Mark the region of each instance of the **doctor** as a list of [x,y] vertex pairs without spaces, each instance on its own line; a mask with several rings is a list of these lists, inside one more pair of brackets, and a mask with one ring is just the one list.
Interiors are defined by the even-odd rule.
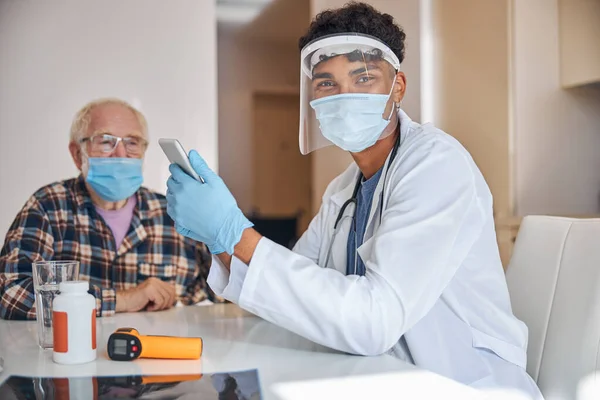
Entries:
[[400,67],[404,57],[404,33],[391,17],[363,3],[352,3],[342,8],[323,12],[316,17],[305,36],[300,39],[301,54],[300,151],[306,154],[331,143],[351,153],[355,163],[329,184],[319,211],[292,252],[255,232],[225,185],[195,151],[190,152],[191,165],[207,183],[198,183],[173,164],[168,184],[168,210],[180,233],[205,243],[220,262],[213,264],[207,281],[214,291],[252,313],[318,343],[345,352],[363,355],[390,354],[473,387],[514,389],[539,400],[542,396],[526,370],[527,327],[513,315],[495,236],[491,194],[484,179],[468,152],[455,139],[429,124],[421,125],[413,121],[399,108],[406,91],[406,78]]

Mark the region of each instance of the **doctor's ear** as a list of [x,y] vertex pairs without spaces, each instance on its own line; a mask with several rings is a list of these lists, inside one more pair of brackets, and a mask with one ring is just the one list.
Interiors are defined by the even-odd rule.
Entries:
[[391,95],[393,102],[397,103],[401,102],[405,94],[406,88],[406,76],[402,71],[398,71],[395,76],[395,83],[392,95]]

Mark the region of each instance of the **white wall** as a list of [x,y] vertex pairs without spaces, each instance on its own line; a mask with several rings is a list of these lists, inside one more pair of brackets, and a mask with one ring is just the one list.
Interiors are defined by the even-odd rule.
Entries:
[[[407,37],[405,44],[406,48],[405,59],[401,66],[407,77],[407,90],[402,107],[414,121],[421,121],[421,63],[420,0],[371,0],[367,2],[380,11],[392,15],[397,23],[402,26]],[[329,182],[346,168],[352,160],[348,153],[344,152],[337,148],[332,147],[314,152],[313,161],[313,206],[318,209],[321,203],[322,196]],[[311,0],[311,13],[312,17],[322,10],[340,7],[347,3],[347,0]]]
[[252,147],[251,143],[253,132],[253,112],[252,95],[257,90],[299,92],[299,53],[297,47],[290,43],[269,43],[262,40],[246,40],[234,30],[219,29],[217,50],[218,54],[218,66],[219,142],[219,172],[236,199],[241,210],[249,214],[252,208],[252,197],[253,171],[251,151]]
[[215,7],[212,1],[163,0],[95,1],[65,0],[42,1],[22,0],[0,0],[0,239],[27,198],[42,185],[75,176],[77,172],[72,162],[67,148],[70,123],[76,111],[88,101],[98,97],[115,96],[134,103],[148,118],[151,143],[145,162],[145,185],[164,193],[168,170],[168,162],[157,144],[159,137],[177,137],[188,149],[197,148],[212,167],[217,165],[216,104],[216,37]]
[[514,119],[516,203],[516,215],[539,213],[562,214],[589,214],[599,212],[600,174],[600,87],[592,87],[564,90],[560,88],[559,57],[558,7],[556,0],[537,0],[519,1],[513,0],[514,15],[513,40],[514,78],[512,84],[514,95],[513,111]]
[[471,154],[484,176],[494,197],[494,211],[497,218],[512,215],[509,144],[509,0],[482,1],[478,0],[423,0],[426,11],[423,19],[428,26],[422,37],[429,42],[425,52],[423,80],[427,87],[423,94],[423,112],[438,127],[459,140]]

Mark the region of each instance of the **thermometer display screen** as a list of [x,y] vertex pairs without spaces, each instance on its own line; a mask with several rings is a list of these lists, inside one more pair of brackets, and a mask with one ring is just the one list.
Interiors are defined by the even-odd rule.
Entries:
[[113,343],[113,353],[117,355],[126,355],[127,353],[127,340],[121,339],[115,339]]

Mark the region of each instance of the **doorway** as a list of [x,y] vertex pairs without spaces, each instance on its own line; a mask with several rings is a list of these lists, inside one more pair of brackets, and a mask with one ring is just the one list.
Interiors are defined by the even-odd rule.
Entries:
[[299,110],[299,95],[295,92],[256,92],[253,97],[253,133],[252,148],[254,177],[252,199],[254,217],[280,222],[281,230],[288,229],[290,220],[295,219],[295,231],[297,238],[306,230],[312,217],[312,198],[311,157],[300,154],[298,142]]

